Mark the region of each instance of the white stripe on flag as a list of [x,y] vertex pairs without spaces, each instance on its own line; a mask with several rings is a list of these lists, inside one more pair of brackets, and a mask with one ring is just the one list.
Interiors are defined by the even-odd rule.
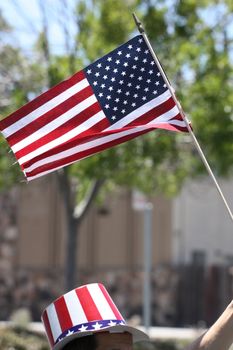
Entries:
[[169,121],[169,124],[174,125],[181,127],[182,127],[185,128],[183,127],[187,128],[187,127],[184,121],[180,120],[178,120],[174,119],[174,120]]
[[170,124],[170,119],[174,118],[175,116],[179,114],[179,111],[177,106],[174,106],[173,108],[151,121],[147,124],[148,126],[152,125],[150,126],[156,125],[161,123],[165,123],[169,122]]
[[171,96],[171,94],[169,90],[166,90],[165,92],[158,97],[146,103],[137,109],[133,111],[120,120],[109,127],[106,130],[120,129],[127,125],[133,121],[139,116],[144,115],[142,114],[146,113],[157,106],[167,101]]
[[59,116],[55,119],[30,135],[11,147],[14,152],[16,152],[23,148],[27,146],[31,143],[41,138],[54,130],[87,108],[97,102],[95,95],[92,95],[86,99],[64,113]]
[[75,325],[85,323],[88,321],[85,314],[81,304],[75,291],[76,290],[73,290],[64,295],[64,298],[69,312],[73,325]]
[[47,311],[48,318],[54,341],[55,342],[59,336],[60,336],[62,332],[61,328],[57,314],[54,304],[53,303],[48,306]]
[[82,132],[86,131],[87,130],[100,121],[106,117],[102,110],[100,111],[86,121],[75,128],[71,130],[65,134],[42,146],[33,151],[18,159],[19,164],[22,164],[32,159],[37,156],[42,154],[47,151],[71,139],[72,137],[76,136]]
[[105,319],[116,319],[116,317],[113,312],[111,308],[103,294],[98,284],[91,284],[87,286],[88,290],[89,291],[92,298],[97,307],[98,311],[99,311],[102,318]]
[[26,178],[27,176],[27,181],[30,181],[37,178],[50,173],[62,168],[65,166],[69,165],[74,163],[75,162],[71,162],[63,165],[59,165],[61,166],[45,171],[37,174],[38,175],[30,176],[28,177],[26,173],[27,172],[23,170],[23,172],[25,176]]
[[46,113],[53,108],[57,106],[78,92],[82,90],[89,85],[87,79],[83,79],[83,80],[79,82],[47,102],[31,112],[13,124],[3,130],[2,132],[5,138],[6,138],[13,134],[19,130],[32,122],[39,117]]
[[[108,142],[110,142],[122,137],[134,134],[135,133],[143,131],[154,126],[150,122],[149,124],[147,124],[142,126],[138,126],[131,129],[124,130],[120,132],[114,133],[110,135],[104,136],[95,140],[79,145],[62,152],[56,154],[46,158],[40,160],[36,162],[29,167],[24,168],[26,172],[29,172],[33,170],[42,165],[59,160],[64,158],[75,154],[92,148],[98,146],[102,145]],[[171,118],[175,117],[174,116],[174,110],[172,114],[171,112]],[[154,125],[156,128],[156,122],[154,122]]]

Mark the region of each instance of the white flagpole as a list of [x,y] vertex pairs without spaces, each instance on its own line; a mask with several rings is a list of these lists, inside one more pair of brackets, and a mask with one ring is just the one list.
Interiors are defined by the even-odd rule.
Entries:
[[168,79],[167,78],[159,61],[151,45],[143,27],[137,16],[133,13],[133,17],[140,33],[141,33],[155,61],[164,80],[167,85],[170,92],[174,100],[183,119],[192,138],[199,154],[209,174],[213,180],[220,195],[225,205],[230,216],[232,221],[233,221],[233,215],[227,202],[217,181],[213,173],[203,152],[192,130],[179,102]]

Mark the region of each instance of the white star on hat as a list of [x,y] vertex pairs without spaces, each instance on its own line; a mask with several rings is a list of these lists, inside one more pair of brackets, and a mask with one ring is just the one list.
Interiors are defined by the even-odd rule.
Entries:
[[85,330],[89,327],[87,326],[82,325],[80,329],[81,332],[87,331]]
[[73,331],[68,330],[68,334],[67,332],[66,337],[71,335],[75,332]]
[[94,329],[97,330],[101,329],[101,323],[100,325],[97,321],[96,324],[93,325]]

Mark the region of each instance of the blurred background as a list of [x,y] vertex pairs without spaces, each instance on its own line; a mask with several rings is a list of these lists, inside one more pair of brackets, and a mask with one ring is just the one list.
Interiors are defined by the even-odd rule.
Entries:
[[[233,296],[233,235],[232,222],[211,178],[209,178],[189,135],[171,133],[159,130],[145,135],[27,184],[4,139],[0,137],[0,321],[7,321],[16,318],[19,311],[26,311],[30,321],[38,322],[43,308],[62,293],[81,284],[99,281],[104,283],[124,316],[132,324],[159,327],[205,327],[210,326]],[[152,45],[166,72],[186,114],[192,123],[193,130],[215,174],[231,208],[233,207],[233,5],[231,1],[125,0],[47,0],[9,0],[0,2],[0,114],[1,120],[24,104],[137,34],[132,15],[134,11],[143,22]]]

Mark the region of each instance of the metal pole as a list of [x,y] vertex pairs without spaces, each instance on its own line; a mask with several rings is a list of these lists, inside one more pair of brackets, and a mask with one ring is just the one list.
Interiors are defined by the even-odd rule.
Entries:
[[151,258],[152,236],[152,212],[153,206],[150,202],[145,205],[144,214],[144,281],[143,304],[143,320],[144,326],[147,331],[148,332],[151,325]]
[[182,117],[193,140],[199,154],[209,174],[214,182],[219,193],[224,203],[232,221],[233,221],[233,215],[227,202],[215,177],[212,171],[202,150],[192,130],[179,102],[177,99],[175,94],[169,81],[166,76],[160,63],[151,45],[143,27],[142,24],[134,13],[133,12],[133,17],[140,33],[141,33],[151,53],[151,54],[155,61],[159,70],[162,75],[165,82],[173,98]]

